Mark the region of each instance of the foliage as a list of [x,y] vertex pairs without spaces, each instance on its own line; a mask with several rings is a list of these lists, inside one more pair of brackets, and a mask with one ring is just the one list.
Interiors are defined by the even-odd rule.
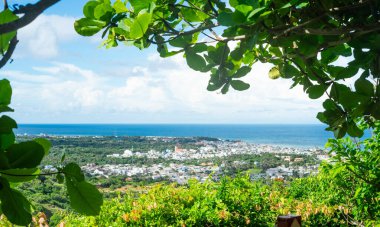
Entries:
[[374,220],[380,220],[380,211],[379,197],[380,193],[380,121],[375,121],[372,126],[362,121],[361,127],[368,130],[371,127],[371,137],[365,139],[361,141],[350,138],[338,139],[330,139],[327,145],[331,150],[333,164],[325,168],[334,176],[339,179],[346,179],[336,183],[348,192],[350,192],[350,199],[347,203],[352,210],[353,220],[360,220],[363,215],[371,217]]
[[[74,163],[70,163],[64,166],[59,164],[56,168],[57,172],[41,173],[39,166],[43,158],[49,154],[51,144],[47,139],[39,138],[29,141],[25,141],[16,143],[13,129],[17,127],[17,123],[11,118],[3,114],[0,118],[0,190],[1,210],[8,220],[17,225],[28,225],[32,220],[32,204],[15,187],[18,183],[30,181],[41,175],[56,175],[61,183],[65,180],[68,191],[71,206],[78,212],[87,215],[95,215],[99,213],[103,201],[102,196],[96,188],[96,187],[84,181],[84,176],[79,166]],[[11,101],[12,89],[8,80],[4,79],[0,81],[0,112],[13,111],[9,106]]]
[[[106,37],[103,43],[107,48],[116,47],[120,42],[143,49],[155,44],[161,57],[168,57],[178,54],[183,54],[189,67],[197,71],[211,73],[207,89],[211,91],[221,90],[223,94],[227,93],[230,87],[239,91],[247,89],[251,86],[240,79],[251,71],[251,67],[258,61],[274,65],[268,76],[273,79],[280,77],[293,80],[293,87],[300,84],[311,99],[317,99],[326,94],[327,99],[323,102],[324,112],[319,112],[317,119],[329,125],[328,130],[334,131],[336,137],[340,138],[347,134],[354,137],[361,137],[364,133],[355,123],[356,117],[369,116],[380,120],[380,81],[379,29],[380,5],[379,1],[343,0],[336,1],[324,0],[319,1],[299,0],[290,1],[280,0],[230,0],[228,5],[223,0],[147,0],[137,1],[115,0],[89,0],[83,9],[84,18],[77,20],[74,26],[78,33],[85,36],[91,36],[102,31],[102,37]],[[344,58],[349,61],[346,67],[337,64],[337,60]],[[350,78],[355,82],[350,85],[346,80]],[[359,73],[361,77],[353,77]]]
[[[351,199],[349,194],[336,183],[340,180],[325,172],[305,178],[296,179],[289,184],[281,181],[273,181],[268,184],[263,182],[252,182],[247,175],[234,178],[225,178],[219,182],[207,181],[203,183],[193,180],[186,186],[157,184],[153,186],[126,191],[125,194],[106,201],[98,217],[81,217],[75,214],[64,214],[63,222],[68,226],[247,226],[273,226],[277,216],[282,214],[295,213],[302,215],[304,226],[349,226],[354,225],[346,218],[357,217],[353,209],[346,202]],[[359,220],[363,223],[380,224],[378,219],[374,219],[367,213],[362,213]],[[380,205],[379,196],[377,196],[377,201],[374,205]],[[378,209],[376,215],[380,214]]]

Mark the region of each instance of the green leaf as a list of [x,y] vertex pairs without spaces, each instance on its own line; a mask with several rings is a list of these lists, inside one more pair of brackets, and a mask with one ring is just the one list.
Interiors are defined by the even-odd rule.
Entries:
[[207,88],[208,91],[215,91],[221,88],[225,83],[225,81],[220,79],[219,72],[220,71],[217,71],[213,72],[210,78]]
[[57,178],[58,183],[62,184],[64,181],[64,175],[60,173],[56,175],[56,180]]
[[101,207],[103,203],[103,199],[102,195],[95,186],[87,182],[83,181],[79,182],[70,176],[65,174],[66,184],[71,206],[74,210],[81,214],[88,215],[92,215],[94,216],[99,214]]
[[64,174],[72,178],[74,178],[79,182],[84,181],[84,175],[80,168],[78,164],[74,163],[68,163],[63,169]]
[[61,155],[61,157],[60,162],[63,163],[65,159],[66,154],[64,150]]
[[359,92],[357,93],[362,94],[368,96],[373,96],[375,92],[374,89],[374,84],[373,84],[368,80],[362,77],[357,80],[356,79],[355,86],[356,92]]
[[0,117],[0,134],[8,134],[12,133],[14,128],[17,128],[17,125],[16,121],[9,117],[5,115],[4,115]]
[[49,154],[49,151],[52,145],[50,141],[46,139],[42,138],[36,138],[38,139],[34,139],[34,141],[41,145],[43,148],[46,156],[47,155]]
[[113,15],[112,13],[113,9],[109,0],[104,0],[102,4],[97,5],[94,10],[94,15],[95,19],[100,20],[105,22],[109,22],[111,19]]
[[188,50],[185,52],[186,56],[186,60],[189,67],[197,71],[201,71],[202,72],[206,67],[206,63],[205,59],[201,56],[197,54],[194,51]]
[[221,90],[222,95],[223,94],[226,94],[228,92],[230,85],[230,83],[226,83]]
[[346,123],[342,125],[342,126],[335,129],[334,129],[333,133],[334,131],[334,136],[338,139],[342,138],[346,133],[347,131],[347,125]]
[[10,104],[11,103],[12,89],[10,83],[7,79],[4,79],[0,80],[0,105],[2,106],[6,106]]
[[28,142],[23,142],[16,144],[14,144],[8,148],[5,154],[7,157],[9,161],[11,168],[34,168],[40,164],[42,159],[43,158],[45,154],[44,149],[41,145],[36,142],[32,141],[26,141]]
[[113,6],[113,7],[115,10],[117,14],[127,12],[128,10],[126,6],[121,0],[116,0]]
[[15,136],[13,132],[6,134],[0,134],[0,149],[5,150],[11,146],[13,143],[14,145],[15,140]]
[[350,136],[355,137],[362,137],[364,133],[361,129],[357,127],[356,123],[352,121],[353,122],[349,122],[348,125],[347,132]]
[[192,38],[191,35],[186,35],[188,36],[180,36],[176,38],[169,41],[169,44],[172,46],[176,47],[183,48],[187,46],[192,42]]
[[237,71],[232,77],[236,78],[240,78],[245,76],[251,71],[251,67],[247,66],[242,66],[244,67],[239,68]]
[[95,19],[94,13],[95,9],[96,6],[100,4],[102,4],[98,1],[88,1],[83,8],[83,13],[85,17],[91,19]]
[[[0,35],[0,52],[3,53],[7,51],[9,46],[9,42],[15,37],[16,33],[16,31],[12,31],[12,32],[5,33]],[[11,10],[7,9],[1,12],[0,13],[0,24],[4,24],[15,20],[18,19],[18,15],[17,17]]]
[[[24,168],[20,169],[10,169],[2,170],[1,176],[5,178],[10,182],[23,182],[32,180],[36,178],[40,172],[40,169],[36,168]],[[26,175],[36,175],[34,176],[24,176]]]
[[249,12],[253,10],[253,7],[249,5],[243,4],[241,4],[237,6],[236,5],[235,9],[240,12],[244,15],[246,16]]
[[244,82],[240,80],[233,80],[230,82],[232,87],[236,90],[240,91],[247,90],[250,86],[249,84]]
[[328,87],[325,85],[312,85],[314,86],[310,86],[307,90],[307,92],[309,96],[309,98],[313,99],[317,99],[321,97],[327,89]]
[[352,53],[351,49],[348,45],[343,44],[329,48],[326,49],[321,52],[321,62],[324,64],[329,64],[335,61],[341,56],[347,57],[352,55]]
[[250,19],[253,17],[259,16],[261,12],[262,12],[267,8],[265,7],[261,7],[257,8],[252,11],[248,14],[247,18]]
[[151,0],[129,0],[129,1],[131,4],[134,10],[134,13],[139,13],[140,11],[144,9],[148,10],[153,3],[153,1]]
[[0,189],[1,209],[3,213],[11,223],[18,225],[27,226],[32,220],[32,216],[30,212],[31,208],[31,205],[27,199],[19,192],[15,190],[10,188],[9,182],[4,178],[0,176],[0,185],[1,185]]
[[199,43],[195,44],[191,47],[192,51],[193,51],[197,53],[201,53],[207,51],[207,45],[203,43]]
[[241,24],[245,22],[246,20],[244,15],[240,12],[238,11],[234,11],[236,12],[223,12],[218,15],[217,20],[220,25],[225,26],[233,26]]
[[142,37],[144,37],[143,36],[147,30],[149,25],[150,24],[152,15],[148,13],[142,13],[144,14],[139,14],[135,20],[134,19],[133,23],[130,28],[130,38],[134,39],[138,39]]
[[8,159],[5,154],[4,151],[0,150],[0,168],[1,170],[8,169],[10,168]]
[[181,12],[186,21],[191,22],[202,22],[208,18],[209,16],[203,12],[200,11],[182,7],[181,10]]
[[98,20],[86,18],[83,18],[76,21],[75,20],[74,27],[75,29],[78,34],[85,36],[91,36],[95,34],[101,30],[106,24],[106,22]]
[[288,64],[285,64],[281,69],[282,73],[281,71],[281,77],[286,78],[290,78],[297,77],[301,76],[301,74],[299,70],[292,65]]

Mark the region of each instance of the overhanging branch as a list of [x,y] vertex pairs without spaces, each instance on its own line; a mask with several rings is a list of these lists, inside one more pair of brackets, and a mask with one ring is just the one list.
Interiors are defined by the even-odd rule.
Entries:
[[8,62],[12,55],[15,49],[18,42],[17,37],[18,36],[14,36],[12,40],[10,41],[8,49],[1,59],[0,62],[0,68],[1,68]]
[[27,5],[18,9],[13,12],[16,14],[25,14],[20,18],[18,19],[8,23],[1,24],[0,27],[0,34],[9,33],[7,32],[15,31],[29,24],[38,16],[45,10],[56,3],[60,1],[61,0],[40,0],[40,1],[34,4]]

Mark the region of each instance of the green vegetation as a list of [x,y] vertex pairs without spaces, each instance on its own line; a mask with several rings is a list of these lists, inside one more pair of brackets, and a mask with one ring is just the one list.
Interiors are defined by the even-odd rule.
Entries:
[[306,178],[296,179],[290,183],[285,183],[281,181],[263,182],[253,182],[247,177],[226,178],[219,182],[210,181],[203,183],[192,181],[185,186],[158,184],[148,188],[139,189],[137,193],[132,187],[115,198],[106,201],[98,217],[82,217],[72,213],[59,213],[68,226],[119,226],[123,225],[130,226],[192,226],[196,225],[209,226],[243,226],[247,225],[256,226],[273,226],[277,216],[282,214],[295,213],[302,215],[304,226],[336,226],[371,225],[380,224],[380,214],[379,210],[380,202],[379,195],[371,204],[371,209],[377,209],[377,213],[363,212],[357,205],[356,199],[346,187],[355,187],[357,183],[342,185],[341,177],[352,177],[348,171],[341,172],[334,177],[328,169],[332,166],[326,166],[320,174]]
[[[295,212],[302,215],[307,225],[318,226],[364,225],[371,226],[380,225],[379,185],[380,83],[380,62],[379,31],[380,1],[344,0],[331,1],[327,0],[310,1],[306,0],[230,0],[228,6],[222,0],[132,0],[128,1],[91,0],[84,7],[84,18],[77,20],[74,26],[80,35],[91,36],[103,30],[104,44],[107,48],[116,46],[121,42],[134,45],[141,49],[156,45],[159,56],[166,57],[182,53],[191,69],[211,74],[207,89],[211,91],[220,90],[224,95],[231,88],[241,91],[248,89],[250,85],[241,80],[256,62],[269,63],[273,65],[268,77],[291,79],[294,86],[301,85],[311,99],[317,99],[326,94],[322,112],[318,113],[317,118],[326,124],[339,140],[331,139],[328,144],[335,162],[324,166],[318,176],[295,180],[288,185],[273,182],[265,183],[251,182],[246,178],[225,179],[220,182],[190,182],[189,186],[158,185],[145,192],[134,193],[130,191],[106,202],[101,211],[102,197],[96,187],[86,182],[78,164],[72,163],[62,164],[64,157],[56,166],[57,172],[49,173],[57,176],[57,180],[51,180],[52,185],[65,182],[71,207],[77,212],[89,215],[101,214],[96,217],[82,217],[65,213],[53,215],[50,221],[58,223],[61,218],[74,226],[111,225],[115,224],[148,225],[248,225],[265,226],[272,225],[277,214]],[[13,130],[17,125],[13,119],[3,115],[0,119],[0,188],[1,211],[13,224],[26,225],[32,221],[32,206],[23,194],[15,189],[17,182],[29,182],[37,176],[42,177],[39,168],[41,161],[48,153],[50,145],[46,140],[40,139],[16,143]],[[36,3],[15,7],[12,12],[4,0],[5,9],[0,13],[0,34],[1,68],[10,59],[17,44],[17,30],[33,21],[36,17],[59,0],[41,0]],[[0,80],[0,112],[10,111],[11,89],[8,80]],[[360,142],[356,139],[342,138],[347,134],[352,137],[361,137],[365,129],[372,130],[372,137]],[[41,204],[48,192],[59,188],[41,188],[44,196],[39,197]],[[47,198],[60,201],[57,206],[65,207],[67,200],[60,197]],[[336,65],[338,58],[349,60],[346,66]],[[11,225],[4,219],[0,219],[1,226]]]
[[[48,156],[51,144],[48,140],[41,138],[36,138],[32,140],[20,142],[16,142],[13,129],[17,127],[17,123],[11,118],[3,114],[0,118],[0,188],[1,210],[8,220],[17,225],[28,225],[32,220],[32,205],[22,193],[14,188],[16,185],[22,182],[30,182],[39,176],[44,178],[44,175],[56,175],[59,182],[61,183],[65,182],[67,189],[70,204],[77,212],[88,215],[97,215],[103,202],[102,196],[96,188],[96,187],[84,180],[84,175],[78,165],[74,163],[70,163],[63,165],[64,157],[61,158],[61,163],[56,166],[56,172],[41,172],[40,166],[44,157]],[[11,100],[12,90],[9,80],[0,80],[0,112],[8,112],[13,111],[9,106]],[[47,191],[42,191],[43,194]]]

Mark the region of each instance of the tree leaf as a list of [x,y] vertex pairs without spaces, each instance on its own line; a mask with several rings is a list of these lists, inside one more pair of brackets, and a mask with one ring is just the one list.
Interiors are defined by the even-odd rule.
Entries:
[[245,17],[241,12],[237,11],[233,12],[223,12],[218,15],[217,20],[220,25],[225,26],[233,26],[238,25],[245,22]]
[[104,0],[102,4],[97,5],[94,10],[94,15],[95,19],[100,20],[105,22],[109,22],[111,19],[113,15],[112,13],[113,9],[111,5],[111,4],[110,0]]
[[27,199],[19,192],[15,190],[10,188],[9,182],[4,178],[0,176],[0,183],[1,187],[0,189],[1,209],[3,213],[11,223],[18,225],[27,226],[32,220],[32,216],[30,212],[31,208],[31,205]]
[[49,151],[52,145],[50,141],[46,139],[42,138],[38,138],[34,139],[34,141],[41,145],[43,148],[46,156],[47,155],[49,154]]
[[116,0],[113,6],[113,7],[115,10],[117,14],[127,12],[128,9],[127,8],[125,4],[120,0]]
[[41,161],[45,154],[44,149],[41,145],[36,142],[32,141],[26,141],[28,142],[23,142],[16,144],[14,144],[8,148],[5,154],[9,161],[11,168],[33,168],[37,166],[41,163]]
[[195,10],[188,8],[181,8],[181,13],[186,20],[186,21],[193,22],[201,22],[205,20],[209,17],[206,13],[196,10]]
[[91,36],[95,34],[101,30],[106,24],[106,22],[99,20],[91,19],[87,18],[83,18],[76,21],[75,20],[74,27],[75,29],[78,34],[85,36]]
[[281,77],[286,78],[298,77],[302,75],[301,74],[299,70],[297,69],[292,65],[288,64],[284,64],[284,66],[282,68]]
[[206,63],[205,59],[201,56],[195,53],[194,51],[189,50],[185,52],[186,56],[186,60],[189,67],[197,71],[201,71],[202,72],[206,67]]
[[353,121],[349,122],[348,125],[347,132],[350,136],[355,137],[362,137],[364,133],[361,129],[357,127],[356,123]]
[[84,175],[80,168],[78,164],[74,163],[68,163],[63,169],[64,174],[71,177],[71,178],[75,178],[75,180],[79,182],[84,181]]
[[257,8],[253,10],[248,14],[247,18],[250,19],[254,17],[259,16],[261,12],[262,12],[267,8],[265,7],[261,7]]
[[[7,51],[9,46],[9,42],[15,37],[16,33],[16,31],[12,31],[12,32],[5,33],[0,35],[0,49],[1,53],[3,53]],[[7,9],[1,12],[0,13],[0,24],[4,24],[15,20],[18,19],[18,15],[17,17],[11,10]]]
[[239,68],[235,74],[232,76],[235,78],[240,78],[245,76],[251,71],[251,67],[247,66],[242,66],[244,67]]
[[236,90],[240,91],[247,90],[250,86],[249,84],[244,82],[240,80],[233,80],[230,82],[232,87]]
[[17,128],[17,124],[16,121],[9,117],[5,115],[4,115],[0,117],[0,133],[3,134],[7,134],[12,133],[14,128]]
[[97,1],[88,1],[83,8],[83,13],[85,17],[91,19],[95,19],[94,12],[95,9],[97,5],[101,4],[101,2]]
[[99,214],[101,207],[103,203],[103,199],[102,195],[95,186],[87,182],[83,181],[79,182],[74,178],[69,175],[65,174],[66,184],[71,206],[74,210],[81,214],[94,216]]
[[228,92],[230,85],[230,83],[227,83],[222,87],[221,92],[222,94],[226,94]]
[[189,35],[185,36],[180,36],[176,38],[169,41],[169,44],[172,46],[176,47],[183,48],[189,45],[192,41],[192,37]]
[[133,8],[134,12],[135,13],[139,13],[141,10],[146,9],[148,10],[153,2],[152,0],[129,0],[129,1],[131,4]]
[[130,38],[135,39],[137,39],[143,37],[143,36],[147,30],[149,25],[150,24],[152,15],[149,13],[142,13],[144,14],[139,14],[135,20],[134,19],[133,23],[130,28]]
[[13,144],[14,144],[15,140],[15,136],[13,132],[6,134],[5,133],[1,134],[0,135],[0,147],[2,150],[6,150],[8,148]]
[[368,96],[373,96],[375,91],[374,90],[374,86],[371,82],[364,78],[358,78],[360,79],[356,80],[355,85],[356,92],[359,92],[357,93],[362,94]]
[[327,86],[325,85],[312,85],[314,86],[310,86],[307,90],[307,92],[309,96],[309,98],[313,99],[317,99],[321,97],[327,89]]
[[4,79],[0,80],[0,105],[8,106],[11,102],[12,90],[10,83],[7,79]]
[[334,136],[338,139],[342,138],[346,133],[347,131],[347,123],[343,124],[342,126],[335,129],[334,129],[333,133],[334,131]]

